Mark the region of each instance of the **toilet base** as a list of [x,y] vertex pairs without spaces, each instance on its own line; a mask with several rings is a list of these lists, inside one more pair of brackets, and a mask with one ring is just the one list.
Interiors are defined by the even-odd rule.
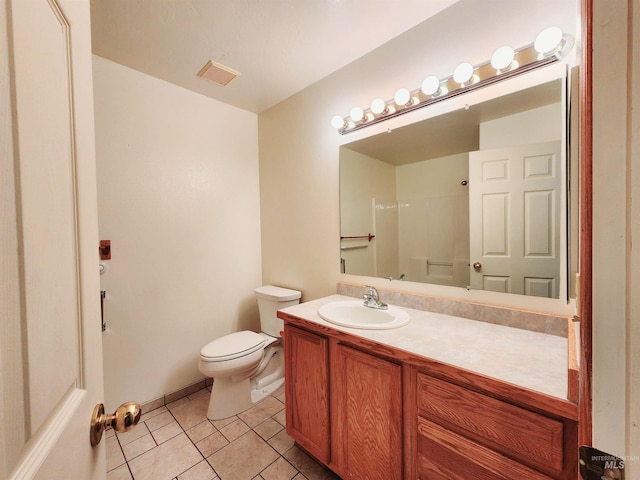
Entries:
[[249,408],[253,405],[250,394],[250,379],[248,378],[241,381],[234,381],[232,377],[215,379],[212,388],[211,396],[207,413],[207,418],[211,420],[219,420],[227,418],[237,414]]
[[221,420],[238,414],[248,409],[274,392],[284,384],[284,355],[282,347],[275,347],[274,352],[265,369],[258,375],[252,378],[238,378],[233,376],[229,377],[215,378],[213,383],[209,405],[206,417],[211,420]]

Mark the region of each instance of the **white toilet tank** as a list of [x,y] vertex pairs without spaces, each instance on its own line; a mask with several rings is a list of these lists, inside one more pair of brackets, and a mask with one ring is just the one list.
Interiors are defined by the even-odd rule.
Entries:
[[280,337],[280,333],[283,329],[284,323],[281,319],[277,318],[277,310],[298,304],[301,297],[301,292],[280,287],[268,285],[256,288],[254,291],[258,302],[261,327],[262,332],[274,337]]

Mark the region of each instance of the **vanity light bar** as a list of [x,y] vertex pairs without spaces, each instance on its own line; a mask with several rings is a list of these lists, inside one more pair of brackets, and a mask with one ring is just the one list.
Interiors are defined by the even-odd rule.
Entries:
[[353,107],[347,117],[337,115],[332,118],[331,125],[342,135],[383,121],[496,82],[517,75],[557,62],[569,53],[574,45],[574,38],[569,34],[565,34],[557,27],[550,27],[540,32],[534,43],[516,50],[506,46],[498,48],[494,53],[491,60],[475,67],[468,63],[459,64],[452,75],[443,79],[433,76],[426,77],[420,88],[410,91],[404,88],[399,89],[391,100],[385,101],[381,98],[374,99],[369,108]]

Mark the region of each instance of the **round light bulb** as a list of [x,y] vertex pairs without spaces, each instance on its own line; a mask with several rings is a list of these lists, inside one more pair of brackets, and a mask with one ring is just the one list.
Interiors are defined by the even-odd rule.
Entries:
[[474,68],[470,63],[465,62],[458,65],[454,71],[453,77],[454,81],[462,85],[472,79]]
[[362,120],[364,117],[364,113],[361,107],[353,107],[350,112],[350,117],[354,122],[358,122]]
[[370,108],[372,113],[377,115],[382,113],[385,111],[386,107],[385,101],[381,98],[375,98],[371,103]]
[[421,90],[425,95],[430,95],[434,96],[439,92],[440,88],[440,81],[437,77],[433,76],[428,76],[430,77],[425,78],[422,83]]
[[395,93],[394,98],[395,103],[399,106],[404,106],[408,104],[411,100],[411,96],[410,91],[404,88],[401,88]]
[[512,64],[515,57],[514,49],[509,46],[502,46],[495,51],[491,59],[491,63],[492,67],[498,71],[502,71],[508,69]]
[[344,127],[345,125],[345,121],[343,117],[339,115],[336,115],[332,117],[331,122],[332,127],[336,129],[340,129]]
[[559,47],[562,41],[563,34],[561,29],[558,27],[548,27],[538,34],[534,43],[534,49],[542,55],[551,53]]

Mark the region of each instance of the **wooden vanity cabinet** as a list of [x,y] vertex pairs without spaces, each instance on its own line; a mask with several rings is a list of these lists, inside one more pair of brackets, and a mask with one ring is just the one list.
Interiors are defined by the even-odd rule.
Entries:
[[546,395],[386,346],[298,318],[284,315],[287,433],[305,450],[345,479],[373,479],[526,480],[575,480],[577,476],[577,407],[575,403]]

